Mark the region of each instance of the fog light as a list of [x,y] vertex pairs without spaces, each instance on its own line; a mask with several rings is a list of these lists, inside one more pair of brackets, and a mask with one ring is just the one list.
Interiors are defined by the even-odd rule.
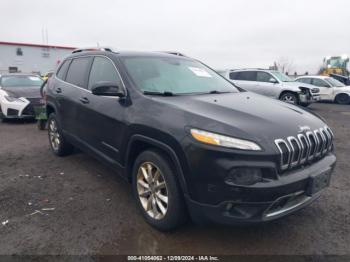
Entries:
[[263,180],[262,173],[261,169],[257,168],[247,168],[244,167],[240,168],[235,168],[231,170],[229,174],[225,179],[225,183],[231,185],[252,185],[262,181]]

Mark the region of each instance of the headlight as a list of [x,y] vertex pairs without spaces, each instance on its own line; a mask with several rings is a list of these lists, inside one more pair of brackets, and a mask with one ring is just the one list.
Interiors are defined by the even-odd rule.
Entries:
[[4,96],[7,101],[12,102],[23,102],[23,101],[17,98],[6,95]]
[[196,129],[191,129],[191,134],[196,140],[206,144],[215,145],[224,147],[240,149],[245,150],[260,151],[261,147],[255,143],[253,142],[241,139],[225,136],[209,132]]

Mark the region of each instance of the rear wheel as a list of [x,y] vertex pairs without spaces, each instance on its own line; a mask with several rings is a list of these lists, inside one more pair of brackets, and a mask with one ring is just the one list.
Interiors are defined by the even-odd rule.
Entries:
[[298,98],[295,94],[290,92],[286,92],[281,95],[280,100],[291,104],[298,104]]
[[138,156],[134,164],[133,171],[133,189],[139,207],[146,221],[158,230],[166,231],[174,229],[185,222],[187,215],[182,193],[176,178],[176,173],[172,167],[171,162],[156,151],[150,151],[145,151]]
[[339,104],[349,104],[350,102],[350,96],[347,94],[338,94],[335,98],[335,102]]
[[63,135],[59,125],[55,114],[51,113],[48,119],[48,133],[49,141],[51,148],[54,153],[55,154],[59,156],[64,156],[70,154],[73,150],[73,146],[67,141],[66,140]]

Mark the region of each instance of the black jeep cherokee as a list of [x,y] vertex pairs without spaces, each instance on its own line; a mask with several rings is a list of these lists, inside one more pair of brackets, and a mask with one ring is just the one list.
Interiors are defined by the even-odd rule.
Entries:
[[109,164],[131,183],[142,214],[151,225],[162,230],[172,229],[184,222],[188,213],[195,221],[212,221],[231,224],[242,223],[252,223],[272,220],[296,211],[318,198],[322,190],[329,185],[330,177],[336,161],[333,151],[333,133],[323,120],[313,114],[293,105],[273,100],[238,88],[211,69],[196,60],[174,54],[79,50],[65,59],[48,85],[47,106],[50,145],[54,153],[60,156],[70,153],[75,146]]

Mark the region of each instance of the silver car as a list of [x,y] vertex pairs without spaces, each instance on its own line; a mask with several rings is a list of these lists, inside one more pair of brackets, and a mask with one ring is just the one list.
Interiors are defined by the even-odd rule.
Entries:
[[294,104],[306,106],[320,99],[319,92],[319,88],[311,85],[298,82],[296,82],[283,73],[274,70],[256,69],[245,69],[241,70],[229,70],[218,72],[236,85],[246,90]]

